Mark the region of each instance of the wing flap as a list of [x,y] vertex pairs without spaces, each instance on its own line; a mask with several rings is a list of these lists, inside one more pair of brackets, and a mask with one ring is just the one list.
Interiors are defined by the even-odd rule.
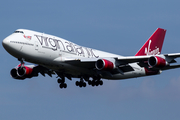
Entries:
[[172,57],[175,58],[180,57],[180,53],[173,53],[171,54],[164,54],[164,56]]
[[166,70],[178,68],[180,67],[180,65],[170,65],[172,66],[167,66],[161,69],[162,70]]

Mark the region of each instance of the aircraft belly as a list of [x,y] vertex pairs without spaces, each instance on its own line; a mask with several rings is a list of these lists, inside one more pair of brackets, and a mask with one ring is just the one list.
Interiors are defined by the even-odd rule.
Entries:
[[92,76],[95,74],[95,71],[81,67],[71,65],[64,62],[54,62],[54,63],[50,65],[50,64],[43,65],[43,66],[48,68],[51,69],[55,70],[56,71],[62,72],[66,74],[71,74],[73,76],[87,75]]

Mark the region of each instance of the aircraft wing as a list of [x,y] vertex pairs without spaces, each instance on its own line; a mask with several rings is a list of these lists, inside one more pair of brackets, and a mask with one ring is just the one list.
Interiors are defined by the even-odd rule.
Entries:
[[[117,57],[118,61],[122,61],[127,63],[142,62],[147,61],[150,57],[154,56],[154,55],[151,55],[147,56],[134,56],[122,57],[118,57],[118,59]],[[169,63],[173,63],[176,61],[173,59],[180,57],[180,53],[173,53],[171,54],[167,54],[155,55],[156,56],[163,58]]]
[[[132,63],[136,62],[142,67],[153,69],[153,68],[150,67],[148,63],[148,60],[153,56],[131,56],[127,57],[122,57],[118,58],[118,61],[125,63]],[[166,62],[167,60],[167,65],[161,68],[155,67],[155,69],[166,70],[178,68],[180,67],[179,63],[178,65],[171,65],[171,63],[176,63],[176,60],[175,59],[179,57],[180,57],[180,53],[173,53],[171,54],[166,54],[156,55],[156,56],[161,58],[165,60]]]
[[[177,61],[173,60],[178,57],[180,57],[180,53],[173,53],[171,54],[165,54],[157,55],[141,56],[133,56],[121,57],[123,56],[118,57],[114,57],[114,58],[111,57],[107,58],[109,57],[103,58],[84,58],[80,57],[78,58],[68,57],[63,59],[63,61],[67,63],[72,65],[81,67],[91,69],[97,68],[95,66],[96,62],[100,59],[110,60],[110,62],[113,58],[114,59],[117,65],[118,66],[123,65],[127,65],[131,63],[137,63],[142,67],[149,68],[148,59],[149,61],[150,57],[157,57],[165,60],[166,62],[167,60],[167,65],[161,68],[158,69],[165,70],[172,69],[180,67],[180,65],[175,65],[171,66],[170,63],[174,63]],[[57,57],[54,61],[58,62],[62,62],[62,59],[58,58]]]
[[126,57],[118,57],[117,60],[121,62],[126,64],[130,63],[139,62],[147,61],[151,56],[128,56]]
[[44,74],[48,74],[51,78],[53,73],[54,75],[55,73],[53,71],[45,67],[38,65],[39,66],[35,66],[33,69],[34,73],[39,73],[44,76],[46,75]]
[[175,53],[171,54],[164,54],[164,56],[171,58],[175,58],[173,59],[180,57],[180,53]]

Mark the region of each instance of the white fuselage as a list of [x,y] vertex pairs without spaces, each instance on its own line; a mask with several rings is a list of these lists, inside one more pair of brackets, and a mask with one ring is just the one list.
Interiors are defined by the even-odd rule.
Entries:
[[[3,45],[8,52],[12,55],[17,58],[22,58],[26,61],[44,66],[51,69],[65,72],[71,74],[75,77],[82,74],[93,74],[95,73],[91,70],[84,68],[86,67],[71,65],[73,64],[69,64],[65,61],[71,60],[75,60],[77,59],[79,60],[87,58],[88,59],[95,59],[106,58],[106,57],[110,58],[123,57],[118,55],[105,52],[85,47],[80,46],[64,39],[54,36],[46,34],[28,30],[23,29],[19,29],[16,31],[23,31],[23,33],[17,32],[12,34],[3,40]],[[102,78],[109,79],[122,79],[136,77],[145,76],[146,74],[144,67],[140,67],[137,63],[130,63],[132,64],[128,64],[134,69],[133,71],[125,72],[122,74],[120,73],[107,76],[108,75],[102,75]]]

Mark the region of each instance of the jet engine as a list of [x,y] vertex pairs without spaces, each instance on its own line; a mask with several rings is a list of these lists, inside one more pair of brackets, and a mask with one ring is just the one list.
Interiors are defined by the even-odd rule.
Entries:
[[168,64],[166,60],[160,57],[156,56],[151,56],[148,60],[148,62],[149,66],[153,67],[162,68],[166,66]]
[[98,62],[95,63],[96,68],[99,70],[111,70],[115,68],[115,63],[111,61],[104,59],[100,59],[96,61]]
[[26,78],[30,78],[36,76],[38,76],[38,72],[37,74],[34,74],[33,69],[33,67],[31,66],[19,66],[17,68],[13,68],[10,72],[10,75],[15,79],[21,79],[22,80]]

